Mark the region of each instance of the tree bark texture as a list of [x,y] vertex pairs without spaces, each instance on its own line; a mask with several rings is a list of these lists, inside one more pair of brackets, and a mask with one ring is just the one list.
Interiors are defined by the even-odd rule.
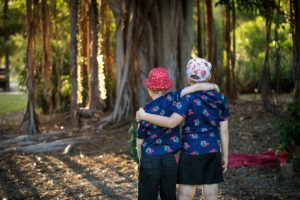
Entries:
[[81,59],[79,71],[80,75],[80,80],[78,80],[80,85],[78,88],[81,95],[81,106],[84,107],[86,106],[88,99],[89,84],[88,73],[88,43],[89,45],[88,36],[88,30],[89,32],[88,25],[90,23],[86,23],[89,21],[88,13],[89,15],[89,4],[88,0],[85,0],[81,1],[81,10],[80,31],[81,41],[80,50],[80,54]]
[[207,31],[208,45],[208,59],[211,63],[213,67],[212,68],[212,78],[216,83],[217,79],[217,67],[216,48],[216,38],[214,24],[213,14],[212,1],[210,0],[205,0],[206,14],[205,16],[206,20]]
[[90,7],[91,26],[92,34],[92,62],[89,81],[90,81],[89,90],[89,108],[92,109],[99,110],[103,109],[103,106],[101,106],[100,99],[99,85],[98,72],[98,62],[97,60],[98,50],[98,8],[97,1],[95,0],[91,0]]
[[278,32],[280,20],[280,0],[278,0],[277,9],[275,25],[274,33],[275,47],[275,76],[276,84],[275,89],[277,93],[281,92],[281,81],[280,64],[280,47],[279,36]]
[[22,122],[20,128],[20,133],[23,134],[33,135],[38,133],[39,132],[38,125],[38,117],[36,113],[35,112],[35,100],[34,91],[35,87],[34,80],[34,72],[33,45],[34,37],[35,33],[34,18],[33,12],[36,10],[32,10],[33,5],[32,0],[27,0],[26,3],[26,8],[27,16],[26,20],[27,38],[26,58],[27,78],[27,89],[28,97],[26,111]]
[[[5,74],[6,82],[5,91],[9,91],[10,89],[9,84],[10,86],[10,69],[9,48],[7,44],[6,43],[4,48],[5,60]],[[3,11],[4,17],[3,15],[4,21],[4,25],[6,26],[8,18],[9,0],[5,0],[4,3]],[[9,41],[9,36],[7,32],[5,32],[4,39],[4,41]]]
[[103,46],[104,62],[105,84],[107,93],[106,108],[108,110],[112,110],[114,105],[116,90],[115,85],[116,79],[115,81],[116,73],[116,69],[114,61],[112,58],[113,56],[112,54],[113,48],[111,48],[111,32],[110,28],[111,18],[111,12],[109,7],[108,0],[104,0],[105,3],[104,8],[104,23]]
[[193,46],[193,44],[194,36],[193,38],[194,33],[192,28],[190,28],[193,23],[193,11],[194,1],[192,0],[186,0],[181,2],[182,4],[182,19],[179,19],[179,23],[180,23],[182,28],[180,29],[179,36],[180,41],[179,46],[178,44],[180,50],[179,53],[180,57],[180,61],[178,66],[180,71],[180,76],[179,74],[180,79],[179,86],[181,88],[187,85],[186,66],[188,61],[191,57],[191,50]]
[[260,83],[261,81],[261,86],[260,90],[264,108],[269,112],[273,112],[274,105],[271,88],[271,82],[270,77],[271,77],[270,73],[269,58],[269,45],[270,41],[271,25],[271,14],[269,10],[268,1],[266,4],[266,12],[267,12],[265,16],[265,30],[266,28],[265,36],[266,40],[265,55],[263,64],[261,72]]
[[[117,80],[116,93],[116,101],[112,113],[103,119],[104,125],[111,122],[118,122],[122,119],[129,116],[132,112],[131,95],[129,95],[130,89],[128,79],[128,75],[131,62],[132,44],[133,22],[135,15],[135,1],[130,2],[126,5],[124,1],[118,0],[114,1],[110,1],[110,6],[114,14],[116,22],[116,66],[117,70],[116,76]],[[123,27],[123,23],[126,23],[125,19],[127,21],[128,25]],[[128,12],[126,17],[124,12]]]
[[[224,22],[225,29],[224,34],[225,32],[224,38],[225,36],[225,46],[226,56],[225,60],[226,60],[225,66],[226,76],[226,90],[227,98],[231,100],[236,100],[237,98],[237,94],[235,85],[236,85],[234,76],[235,58],[235,29],[232,27],[235,27],[235,17],[234,6],[230,5],[230,2],[229,2],[225,4]],[[233,36],[232,41],[230,34],[232,30]],[[232,15],[231,16],[230,11],[232,11]],[[232,47],[231,49],[231,45],[232,43]],[[231,19],[232,16],[232,21]]]
[[198,57],[203,58],[204,54],[203,55],[203,51],[202,34],[202,22],[201,17],[202,19],[201,10],[201,0],[197,0],[196,4],[197,12],[197,47]]
[[78,110],[79,110],[78,106],[77,93],[78,89],[77,76],[77,30],[78,17],[77,19],[78,4],[77,0],[69,0],[70,8],[70,32],[71,36],[70,43],[70,62],[71,70],[70,74],[72,86],[71,103],[71,107],[72,121],[73,125],[77,126],[78,124]]
[[[64,49],[61,47],[57,49],[56,59],[53,59],[54,63],[53,64],[53,73],[56,78],[53,84],[53,87],[52,87],[55,92],[54,100],[53,104],[53,108],[55,112],[59,112],[61,111],[62,103],[61,95],[62,81],[61,82],[62,71],[64,59],[64,53],[65,49]],[[59,26],[57,21],[58,17],[57,4],[54,4],[52,7],[53,21],[53,39],[56,40],[62,40],[62,34]]]
[[225,3],[224,21],[225,31],[224,30],[225,36],[224,34],[225,42],[225,50],[226,54],[225,61],[226,82],[226,93],[228,97],[231,97],[231,68],[230,64],[231,56],[231,42],[230,33],[231,27],[230,12],[230,8],[229,1],[226,5]]
[[236,55],[236,30],[235,32],[236,26],[236,15],[235,0],[232,0],[232,35],[232,44],[231,61],[231,83],[232,99],[235,100],[238,98],[237,89],[237,85],[235,79],[235,73]]
[[43,58],[43,64],[42,71],[45,89],[44,87],[45,95],[45,97],[47,105],[46,113],[50,113],[52,110],[53,105],[52,104],[52,85],[51,81],[52,67],[52,58],[51,37],[51,31],[52,33],[51,26],[52,26],[51,22],[51,18],[49,1],[45,0],[42,0],[42,18],[43,38],[43,53],[44,51]]

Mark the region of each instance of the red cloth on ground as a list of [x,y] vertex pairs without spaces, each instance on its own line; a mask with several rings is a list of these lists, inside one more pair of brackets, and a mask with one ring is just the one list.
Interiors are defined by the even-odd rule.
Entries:
[[286,163],[287,161],[288,156],[288,152],[285,151],[277,155],[275,151],[274,150],[270,150],[262,153],[254,154],[246,154],[236,153],[232,153],[229,155],[228,168],[232,168],[246,166],[261,166],[265,165],[273,167],[275,167],[280,163]]

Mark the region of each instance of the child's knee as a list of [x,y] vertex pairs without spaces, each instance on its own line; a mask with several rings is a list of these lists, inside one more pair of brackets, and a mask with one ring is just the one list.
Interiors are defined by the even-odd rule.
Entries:
[[209,185],[204,185],[203,187],[203,191],[204,199],[207,200],[213,200],[218,198],[218,184],[211,184]]
[[191,200],[193,198],[195,191],[195,186],[189,185],[181,185],[179,191],[179,200]]

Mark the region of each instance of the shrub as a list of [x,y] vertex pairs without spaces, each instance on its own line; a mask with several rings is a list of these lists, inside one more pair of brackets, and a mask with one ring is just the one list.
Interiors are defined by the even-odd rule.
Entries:
[[300,104],[299,102],[297,103],[291,103],[289,104],[287,109],[279,118],[278,123],[281,139],[281,149],[290,149],[295,147],[296,146],[300,146]]
[[136,120],[134,120],[131,125],[131,126],[128,131],[129,132],[131,136],[130,145],[130,154],[134,161],[137,163],[139,162],[136,146],[138,144],[136,144],[137,128],[137,124]]

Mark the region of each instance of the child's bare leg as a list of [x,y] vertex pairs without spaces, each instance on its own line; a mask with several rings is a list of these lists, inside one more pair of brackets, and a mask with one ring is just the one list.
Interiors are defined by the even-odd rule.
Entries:
[[179,200],[192,200],[194,196],[196,186],[194,185],[186,185],[180,184],[179,187]]
[[217,200],[218,198],[218,184],[205,184],[207,185],[203,185],[203,195],[205,200]]

